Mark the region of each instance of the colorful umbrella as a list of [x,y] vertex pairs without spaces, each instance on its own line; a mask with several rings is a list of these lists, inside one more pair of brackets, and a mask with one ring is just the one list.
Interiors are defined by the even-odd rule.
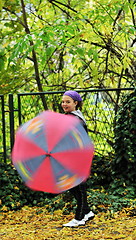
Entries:
[[12,153],[12,161],[15,167],[25,183],[28,187],[34,190],[42,191],[52,193],[59,193],[67,190],[79,184],[83,181],[87,179],[90,173],[90,169],[92,161],[94,149],[93,145],[91,141],[86,132],[82,126],[79,119],[75,117],[70,115],[66,115],[49,111],[45,111],[40,114],[23,125],[17,130],[15,141]]

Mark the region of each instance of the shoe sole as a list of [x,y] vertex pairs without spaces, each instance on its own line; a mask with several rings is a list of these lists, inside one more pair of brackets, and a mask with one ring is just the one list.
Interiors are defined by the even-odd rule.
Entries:
[[85,224],[83,225],[71,226],[62,226],[64,227],[75,228],[76,227],[85,226]]
[[85,226],[85,224],[79,224],[81,225],[73,226],[67,226],[61,225],[64,227],[68,227],[72,228],[81,226]]

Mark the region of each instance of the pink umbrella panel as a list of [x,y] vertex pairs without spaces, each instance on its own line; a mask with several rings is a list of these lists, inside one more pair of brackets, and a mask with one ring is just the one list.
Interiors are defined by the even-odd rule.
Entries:
[[45,111],[40,114],[20,127],[17,132],[14,147],[12,153],[12,160],[15,167],[25,183],[30,189],[41,191],[55,193],[59,193],[67,190],[79,184],[87,179],[89,175],[93,157],[94,151],[94,147],[90,139],[81,124],[79,120],[75,117],[57,113],[49,111]]

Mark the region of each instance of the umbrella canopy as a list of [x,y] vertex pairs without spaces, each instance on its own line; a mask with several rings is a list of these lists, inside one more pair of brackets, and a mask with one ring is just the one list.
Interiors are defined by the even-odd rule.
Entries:
[[20,127],[17,131],[14,146],[12,152],[12,161],[15,167],[25,183],[28,187],[34,190],[42,191],[52,193],[60,193],[69,189],[79,184],[83,181],[87,179],[90,173],[90,169],[94,152],[94,148],[92,143],[86,132],[82,126],[79,119],[75,117],[70,115],[66,115],[49,111],[44,111]]

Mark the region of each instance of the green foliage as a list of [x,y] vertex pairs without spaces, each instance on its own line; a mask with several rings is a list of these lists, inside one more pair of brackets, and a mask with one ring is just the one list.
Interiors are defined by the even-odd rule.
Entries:
[[123,176],[126,180],[126,182],[131,184],[132,187],[135,183],[136,175],[136,122],[136,91],[135,91],[130,94],[127,94],[123,100],[121,106],[120,106],[116,117],[115,138],[115,149],[116,155],[115,159],[113,163],[116,174]]
[[[0,187],[1,185],[0,194],[0,207],[1,211],[13,210],[17,210],[25,205],[32,206],[43,206],[50,212],[54,212],[55,210],[62,209],[63,213],[67,214],[71,211],[76,208],[76,202],[68,191],[62,194],[57,195],[53,194],[45,193],[43,192],[33,191],[27,188],[23,183],[15,169],[11,164],[0,163]],[[105,186],[106,176],[104,177],[106,170],[101,173],[100,170],[103,170],[95,167],[95,169],[97,176],[93,174],[88,182],[88,199],[91,204],[92,209],[96,212],[101,211],[116,211],[120,210],[124,207],[132,206],[136,204],[134,190],[131,186],[127,187],[125,185],[119,186],[118,182],[111,183],[110,188],[107,188],[107,182]],[[102,158],[102,166],[104,169],[104,161],[109,169],[109,165]],[[102,178],[103,184],[103,188],[100,182]],[[98,158],[98,162],[100,163],[100,158]],[[97,186],[99,182],[100,186]],[[104,188],[106,185],[106,191]]]
[[41,192],[33,191],[27,188],[23,183],[17,172],[14,167],[10,164],[0,163],[0,185],[1,187],[0,192],[0,196],[1,202],[0,207],[5,206],[9,209],[16,210],[20,208],[25,205],[29,205],[32,206],[40,204],[42,201],[45,205],[45,202],[48,203],[48,199],[52,196],[50,194]]
[[[134,85],[135,62],[134,60],[134,47],[135,25],[134,16],[135,6],[132,1],[106,1],[96,0],[92,1],[84,0],[78,2],[74,0],[70,1],[62,1],[32,0],[31,2],[22,0],[23,1],[15,0],[10,1],[4,0],[2,4],[1,18],[2,22],[1,39],[1,43],[4,53],[0,61],[3,73],[0,80],[2,91],[7,93],[10,89],[15,90],[13,81],[14,73],[17,80],[16,88],[23,88],[24,91],[42,90],[60,90],[68,88],[87,88],[96,86],[103,87],[121,87]],[[7,84],[11,86],[5,86],[4,82],[9,77]],[[22,81],[26,82],[22,87]],[[13,64],[16,69],[11,68]]]
[[107,210],[115,212],[120,210],[125,207],[133,206],[133,204],[136,204],[136,202],[133,197],[131,201],[131,197],[125,196],[120,197],[114,193],[106,190],[106,192],[103,187],[100,191],[100,189],[94,190],[90,190],[88,195],[90,196],[88,197],[90,204],[91,202],[92,209],[97,212],[106,212]]
[[95,156],[93,160],[92,168],[91,169],[91,173],[90,177],[88,181],[88,187],[99,188],[100,186],[104,186],[105,188],[109,188],[108,187],[112,180],[112,170],[111,168],[112,156],[108,155],[110,156]]

